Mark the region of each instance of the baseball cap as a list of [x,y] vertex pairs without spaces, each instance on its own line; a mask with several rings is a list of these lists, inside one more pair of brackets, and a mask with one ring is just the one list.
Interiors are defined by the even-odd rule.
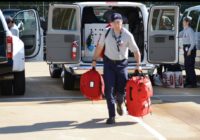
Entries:
[[122,20],[122,15],[118,13],[113,13],[111,16],[111,20],[112,22],[116,20]]
[[191,22],[192,21],[192,17],[188,16],[184,17],[183,20],[187,22]]

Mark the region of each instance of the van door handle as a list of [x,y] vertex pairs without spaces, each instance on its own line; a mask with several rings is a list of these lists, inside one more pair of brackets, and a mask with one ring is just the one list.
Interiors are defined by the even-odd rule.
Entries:
[[169,40],[174,40],[174,36],[169,36]]

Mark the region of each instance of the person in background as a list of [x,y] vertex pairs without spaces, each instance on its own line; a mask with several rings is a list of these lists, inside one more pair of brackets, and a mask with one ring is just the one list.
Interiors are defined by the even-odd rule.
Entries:
[[9,29],[12,33],[13,35],[19,37],[19,30],[14,21],[9,15],[7,18],[6,16],[6,21]]
[[186,74],[186,80],[184,86],[184,87],[189,88],[195,88],[197,87],[197,83],[195,69],[195,64],[196,50],[195,39],[195,35],[194,30],[190,27],[192,18],[188,16],[185,16],[183,20],[183,25],[184,29],[180,32],[180,38],[182,38],[183,49],[184,53],[184,63]]

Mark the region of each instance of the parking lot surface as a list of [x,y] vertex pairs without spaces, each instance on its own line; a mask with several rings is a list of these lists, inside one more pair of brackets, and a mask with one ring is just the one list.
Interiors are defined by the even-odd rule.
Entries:
[[188,140],[200,140],[200,123],[199,119],[200,113],[200,87],[193,89],[174,89],[158,87],[154,87],[154,97],[152,98],[153,104],[153,115],[148,115],[142,118],[137,118],[126,115],[122,116],[117,116],[115,125],[106,125],[105,121],[108,115],[107,108],[105,100],[92,102],[84,98],[79,90],[79,82],[77,79],[76,89],[73,91],[69,91],[63,90],[62,86],[61,79],[53,79],[49,77],[48,66],[45,62],[30,62],[26,64],[26,92],[25,96],[19,97],[15,96],[11,97],[0,97],[0,140],[14,140],[18,139],[23,140],[42,140],[46,139],[51,140],[98,140],[102,139],[107,140],[113,139],[118,140],[122,139],[127,140],[139,139],[143,140],[164,139],[175,140],[179,139]]

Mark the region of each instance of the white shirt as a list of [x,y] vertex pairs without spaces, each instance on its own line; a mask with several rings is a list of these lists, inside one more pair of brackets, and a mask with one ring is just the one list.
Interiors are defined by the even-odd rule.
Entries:
[[108,29],[107,28],[103,34],[102,34],[100,38],[99,43],[100,46],[104,46],[105,43],[105,55],[109,58],[113,60],[119,60],[128,59],[128,50],[130,49],[131,52],[135,52],[140,50],[139,49],[132,34],[125,28],[123,28],[121,36],[121,39],[123,43],[119,46],[120,51],[118,52],[116,41],[112,35],[113,29],[110,30],[105,40],[105,35]]
[[195,46],[195,34],[192,28],[190,27],[186,28],[184,28],[183,31],[182,30],[179,34],[179,36],[182,40],[182,43],[183,45],[190,44],[190,46],[189,51],[193,51],[192,50]]
[[13,27],[10,28],[10,30],[14,36],[20,37],[19,36],[19,30],[17,26],[16,25],[15,23],[13,26]]

